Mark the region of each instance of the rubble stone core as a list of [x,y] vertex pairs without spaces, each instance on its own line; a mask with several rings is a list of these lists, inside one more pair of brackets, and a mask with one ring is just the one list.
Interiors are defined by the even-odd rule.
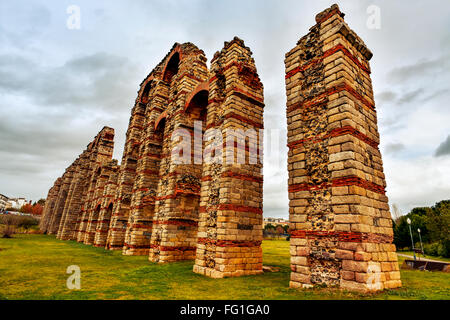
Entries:
[[400,275],[395,246],[392,242],[393,238],[392,222],[385,190],[385,180],[379,146],[379,138],[369,64],[372,54],[362,41],[346,24],[337,4],[316,15],[316,23],[307,35],[301,38],[293,49],[285,55],[286,75],[288,142],[289,151],[288,158],[291,237],[291,275],[290,286],[294,288],[309,287],[315,285],[335,286],[346,289],[366,292],[401,287]]

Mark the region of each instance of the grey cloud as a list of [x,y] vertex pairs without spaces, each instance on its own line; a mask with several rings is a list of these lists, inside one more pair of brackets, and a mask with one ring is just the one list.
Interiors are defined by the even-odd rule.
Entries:
[[395,92],[391,91],[384,91],[376,95],[376,101],[380,103],[391,102],[395,100],[397,96],[397,95]]
[[381,103],[407,104],[412,102],[416,100],[418,100],[418,98],[424,94],[425,90],[423,88],[419,88],[414,90],[398,93],[393,91],[384,91],[379,94],[376,95],[376,102]]
[[435,152],[435,156],[438,157],[448,155],[450,155],[450,135],[449,135],[446,140],[439,145]]
[[1,77],[0,84],[0,92],[11,93],[11,91],[25,95],[34,102],[44,107],[53,106],[70,106],[77,109],[84,108],[93,108],[114,109],[129,108],[134,101],[137,89],[137,67],[126,58],[102,52],[71,59],[61,66],[52,68],[47,68],[37,64],[32,61],[21,56],[13,55],[4,55],[0,57],[0,73]]
[[407,92],[401,96],[398,100],[398,103],[401,104],[405,104],[410,103],[415,100],[421,95],[423,94],[424,90],[423,88],[419,88],[419,89],[408,92]]
[[438,74],[444,74],[449,69],[450,65],[450,55],[445,55],[438,58],[430,60],[420,60],[414,64],[404,66],[395,68],[391,70],[388,74],[388,78],[393,82],[405,81],[410,80],[413,78],[422,78],[425,76],[435,76]]
[[401,143],[390,143],[386,145],[385,149],[385,153],[388,154],[394,154],[399,152],[405,149],[405,146]]

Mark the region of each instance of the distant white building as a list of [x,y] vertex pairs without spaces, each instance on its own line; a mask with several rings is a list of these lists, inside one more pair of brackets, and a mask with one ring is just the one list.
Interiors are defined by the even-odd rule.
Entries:
[[9,205],[9,198],[5,196],[2,194],[0,194],[0,211],[5,210]]
[[266,224],[279,225],[288,225],[289,223],[289,221],[283,218],[275,218],[267,217],[269,218],[264,218],[264,222],[263,225],[265,226]]
[[27,203],[26,199],[24,198],[10,198],[8,202],[8,207],[11,207],[15,209],[20,209],[23,205]]

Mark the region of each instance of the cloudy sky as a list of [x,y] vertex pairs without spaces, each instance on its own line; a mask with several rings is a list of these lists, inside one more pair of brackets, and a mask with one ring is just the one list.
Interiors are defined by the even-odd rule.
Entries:
[[[140,82],[165,55],[175,42],[192,42],[204,50],[209,60],[218,49],[237,34],[253,51],[259,74],[265,86],[265,127],[280,138],[266,145],[264,216],[288,217],[286,154],[286,135],[284,73],[284,55],[313,24],[315,15],[337,1],[299,0],[242,0],[80,1],[15,1],[0,1],[0,193],[11,197],[22,196],[34,200],[45,197],[53,182],[86,146],[105,124],[116,129],[114,158],[121,159],[128,120]],[[398,205],[404,214],[414,206],[432,205],[439,200],[450,198],[450,4],[447,0],[409,1],[398,0],[372,1],[350,0],[338,2],[351,28],[357,32],[374,54],[371,63],[383,157],[390,202]],[[80,29],[69,29],[67,8],[72,5],[78,6],[81,11]],[[368,28],[367,21],[370,17],[367,10],[371,4],[380,8],[380,29]]]

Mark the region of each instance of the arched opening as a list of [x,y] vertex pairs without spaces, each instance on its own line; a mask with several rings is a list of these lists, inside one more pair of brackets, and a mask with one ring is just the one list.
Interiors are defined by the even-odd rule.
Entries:
[[155,134],[160,135],[162,136],[164,133],[164,129],[166,124],[167,112],[163,112],[158,118],[155,122],[155,129],[154,127]]
[[152,87],[152,85],[153,81],[148,81],[145,86],[143,91],[142,92],[140,99],[141,103],[146,104],[149,102],[149,94]]
[[163,81],[170,83],[174,75],[178,73],[180,58],[180,54],[177,52],[172,55],[165,68],[163,77]]
[[109,219],[111,218],[113,210],[113,203],[111,202],[108,207],[106,211],[105,218],[106,219],[110,220]]
[[188,116],[193,120],[205,121],[206,119],[207,112],[208,98],[209,92],[206,90],[201,90],[194,95],[187,105],[185,111]]
[[102,205],[98,204],[94,212],[94,219],[97,219],[99,216],[101,208],[101,206]]

